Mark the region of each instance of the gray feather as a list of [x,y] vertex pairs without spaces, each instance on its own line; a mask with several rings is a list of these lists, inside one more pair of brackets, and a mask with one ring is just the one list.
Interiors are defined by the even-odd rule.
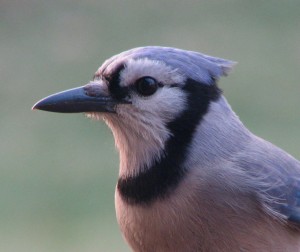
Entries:
[[267,205],[273,210],[285,219],[294,223],[300,226],[300,162],[288,154],[277,147],[266,141],[254,136],[254,140],[249,144],[248,148],[235,157],[235,161],[246,173],[249,177],[248,178],[253,187],[259,194]]

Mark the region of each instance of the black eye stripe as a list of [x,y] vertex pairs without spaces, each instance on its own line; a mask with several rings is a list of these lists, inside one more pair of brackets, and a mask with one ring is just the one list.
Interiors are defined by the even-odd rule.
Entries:
[[108,85],[111,96],[117,99],[123,99],[128,96],[129,88],[127,87],[121,87],[120,84],[120,74],[125,68],[125,64],[119,64],[121,65],[117,66],[111,74],[104,74],[103,77],[109,84]]
[[[133,92],[145,97],[153,95],[157,90],[157,89],[165,86],[171,88],[180,86],[177,83],[168,85],[170,84],[165,85],[154,78],[150,76],[144,76],[138,79],[130,85],[126,86],[120,86],[120,75],[125,68],[127,64],[123,63],[116,66],[108,71],[102,71],[101,77],[103,81],[107,82],[109,91],[112,97],[119,99],[123,99],[130,96],[130,93]],[[99,78],[99,76],[94,76],[95,78]]]

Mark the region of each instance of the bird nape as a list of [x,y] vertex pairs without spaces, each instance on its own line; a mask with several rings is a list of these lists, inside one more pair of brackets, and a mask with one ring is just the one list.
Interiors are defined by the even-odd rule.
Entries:
[[120,156],[119,176],[115,196],[115,203],[118,222],[124,237],[133,251],[142,252],[210,251],[214,252],[257,251],[300,251],[300,162],[279,148],[251,133],[239,120],[222,94],[217,83],[220,77],[228,74],[235,62],[202,54],[197,52],[165,47],[149,46],[132,49],[119,54],[105,61],[87,85],[65,91],[46,97],[34,105],[32,109],[66,113],[84,112],[90,117],[105,121],[112,131]]

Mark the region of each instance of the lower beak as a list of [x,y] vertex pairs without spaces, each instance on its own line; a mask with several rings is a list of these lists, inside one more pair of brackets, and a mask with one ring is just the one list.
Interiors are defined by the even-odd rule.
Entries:
[[37,102],[32,108],[32,111],[36,109],[41,110],[52,112],[68,113],[91,112],[115,112],[115,108],[117,104],[124,103],[129,103],[125,101],[119,101],[106,94],[102,91],[101,93],[101,86],[96,84],[88,84],[88,85],[64,91],[51,95]]

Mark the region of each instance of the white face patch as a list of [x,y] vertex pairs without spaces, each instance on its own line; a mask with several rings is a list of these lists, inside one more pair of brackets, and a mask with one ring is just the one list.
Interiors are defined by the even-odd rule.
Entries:
[[132,104],[128,105],[118,105],[116,110],[117,114],[103,114],[104,119],[113,132],[117,148],[120,152],[120,176],[136,175],[142,170],[152,165],[154,161],[160,158],[164,153],[165,144],[171,135],[171,133],[166,125],[178,117],[186,107],[186,94],[180,87],[170,87],[166,86],[161,88],[154,94],[145,98],[135,94],[131,95]]
[[[120,74],[120,86],[126,87],[132,85],[139,79],[147,76],[156,79],[161,85],[154,94],[146,96],[137,93],[133,88],[129,92],[131,104],[120,104],[116,106],[116,114],[104,113],[88,113],[88,116],[97,119],[104,119],[113,132],[117,149],[120,151],[120,176],[130,176],[138,174],[141,170],[146,169],[152,165],[155,161],[160,159],[164,154],[165,145],[172,133],[167,127],[169,123],[177,118],[186,109],[187,101],[187,93],[180,87],[184,85],[186,78],[175,69],[173,69],[162,62],[145,58],[135,60],[131,59],[126,62],[126,67]],[[172,87],[171,84],[178,84]]]
[[176,119],[186,108],[187,94],[179,87],[174,87],[164,86],[156,91],[153,95],[145,97],[133,93],[131,97],[132,104],[121,104],[116,107],[116,114],[104,113],[88,113],[88,116],[98,120],[103,119],[111,129],[114,135],[116,146],[120,153],[120,176],[129,176],[136,175],[142,170],[152,165],[154,161],[160,159],[164,154],[164,150],[166,142],[172,134],[167,127],[168,123]]
[[120,77],[120,86],[128,86],[132,84],[137,80],[141,78],[141,77],[150,76],[157,80],[157,81],[166,85],[171,84],[180,84],[185,83],[186,77],[179,73],[177,69],[173,69],[161,61],[151,60],[147,58],[140,59],[131,59],[126,62],[126,68],[121,72]]

